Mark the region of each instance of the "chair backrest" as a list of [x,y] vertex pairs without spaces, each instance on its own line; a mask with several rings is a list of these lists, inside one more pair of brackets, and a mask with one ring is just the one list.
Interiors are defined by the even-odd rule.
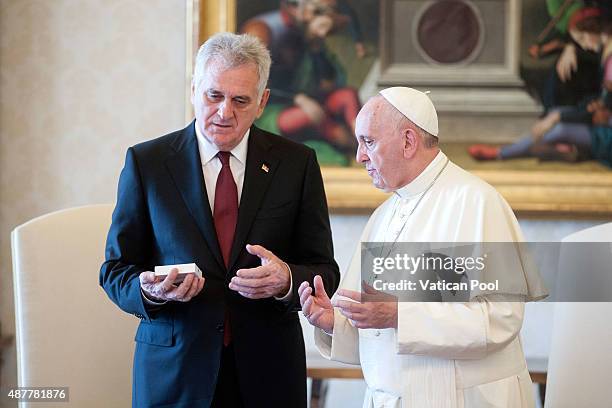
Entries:
[[[134,345],[133,337],[139,320],[120,311],[107,297],[98,283],[98,272],[104,257],[105,238],[110,225],[112,205],[93,205],[64,210],[41,216],[15,228],[11,236],[12,244],[16,323],[16,337],[19,386],[38,387],[48,386],[69,387],[69,403],[45,404],[45,406],[72,407],[127,407],[131,405],[131,371]],[[32,408],[41,404],[31,403]]]
[[[610,369],[612,365],[612,303],[596,302],[590,303],[568,302],[555,303],[555,313],[548,370],[545,408],[603,407],[610,406]],[[592,251],[593,246],[583,245],[562,245],[560,255],[558,285],[563,289],[576,283],[576,275],[588,276],[591,281],[588,286],[600,286],[599,295],[609,299],[612,294],[611,278],[612,267],[601,268],[601,265],[612,265],[612,248],[611,244],[597,246],[597,254]],[[565,238],[562,244],[580,242],[612,242],[612,222],[577,232]],[[597,270],[605,272],[599,274],[584,272],[594,270],[592,265],[599,265]]]

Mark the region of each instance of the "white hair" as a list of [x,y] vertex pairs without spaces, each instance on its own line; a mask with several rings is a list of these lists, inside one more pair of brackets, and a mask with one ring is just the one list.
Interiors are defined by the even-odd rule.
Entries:
[[267,84],[270,70],[271,62],[270,52],[266,47],[257,37],[247,34],[238,34],[223,32],[211,36],[200,48],[197,54],[195,63],[194,72],[192,79],[192,83],[196,89],[206,74],[206,70],[210,63],[222,63],[224,67],[231,68],[237,67],[245,64],[252,63],[256,66],[259,78],[258,85],[258,99],[261,99]]

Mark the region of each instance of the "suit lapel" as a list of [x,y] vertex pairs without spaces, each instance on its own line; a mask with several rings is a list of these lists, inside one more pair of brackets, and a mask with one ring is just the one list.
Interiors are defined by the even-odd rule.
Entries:
[[222,270],[225,269],[216,235],[214,224],[203,177],[202,168],[195,132],[194,120],[172,144],[177,153],[166,159],[166,165],[185,203],[203,236],[211,252]]
[[246,244],[246,239],[263,198],[278,166],[279,159],[273,156],[269,151],[270,147],[270,143],[260,130],[253,126],[249,140],[245,172],[242,195],[241,196],[236,230],[232,247],[229,265],[231,270],[240,252]]

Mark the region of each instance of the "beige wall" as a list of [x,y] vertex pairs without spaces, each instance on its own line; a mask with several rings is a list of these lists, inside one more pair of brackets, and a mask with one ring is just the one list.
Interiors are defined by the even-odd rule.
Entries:
[[[117,180],[127,147],[142,140],[151,138],[183,126],[184,120],[186,0],[0,0],[0,319],[3,331],[14,333],[10,232],[16,225],[41,214],[71,206],[114,201]],[[2,367],[2,385],[16,384],[16,363],[12,354]],[[58,275],[58,288],[62,286],[61,271],[48,271]],[[95,281],[98,275],[95,271],[85,271]]]

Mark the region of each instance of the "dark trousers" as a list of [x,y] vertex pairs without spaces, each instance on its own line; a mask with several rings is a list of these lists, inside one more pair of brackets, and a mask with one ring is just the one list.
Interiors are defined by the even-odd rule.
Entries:
[[232,344],[227,347],[223,347],[219,372],[216,388],[212,403],[210,408],[243,408],[244,406],[241,396]]

